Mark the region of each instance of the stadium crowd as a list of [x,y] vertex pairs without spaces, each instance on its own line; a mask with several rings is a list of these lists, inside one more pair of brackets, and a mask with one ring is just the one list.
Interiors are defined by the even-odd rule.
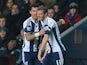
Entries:
[[[23,23],[29,16],[30,18],[29,8],[30,10],[31,5],[36,4],[39,6],[42,6],[43,5],[47,7],[48,16],[52,18],[58,23],[59,29],[61,33],[63,32],[71,26],[72,26],[81,20],[82,16],[80,15],[78,10],[79,8],[79,6],[77,0],[68,0],[68,2],[66,5],[66,0],[65,1],[61,0],[57,0],[57,1],[52,4],[54,5],[48,5],[50,6],[46,5],[43,1],[42,3],[42,0],[0,0],[0,65],[5,65],[9,64],[11,65],[11,63],[13,64],[11,61],[10,63],[11,59],[10,61],[9,58],[10,56],[12,60],[17,60],[16,61],[16,65],[22,65],[22,52],[21,48],[22,50],[23,38],[23,30],[22,25],[23,27]],[[8,62],[5,63],[6,59],[4,58],[8,58]],[[64,2],[61,2],[62,1]]]

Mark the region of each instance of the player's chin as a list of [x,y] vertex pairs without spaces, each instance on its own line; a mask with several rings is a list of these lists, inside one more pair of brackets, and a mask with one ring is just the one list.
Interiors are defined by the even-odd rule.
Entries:
[[41,19],[42,18],[38,18],[39,22]]
[[34,15],[34,19],[37,19],[36,15],[35,17]]

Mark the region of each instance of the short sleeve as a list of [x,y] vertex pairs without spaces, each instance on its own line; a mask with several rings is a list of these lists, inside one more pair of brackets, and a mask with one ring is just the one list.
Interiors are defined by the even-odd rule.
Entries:
[[24,33],[32,32],[31,31],[31,29],[30,22],[26,21],[23,23],[23,27]]
[[47,24],[45,25],[44,26],[45,34],[50,34],[52,30],[55,26],[55,24],[54,20],[49,20]]
[[31,26],[27,26],[24,28],[24,32],[29,33],[27,32],[31,32]]
[[44,26],[45,34],[50,34],[51,30],[51,28],[47,25]]
[[48,23],[48,25],[52,30],[54,28],[56,23],[55,22],[54,20],[50,20]]

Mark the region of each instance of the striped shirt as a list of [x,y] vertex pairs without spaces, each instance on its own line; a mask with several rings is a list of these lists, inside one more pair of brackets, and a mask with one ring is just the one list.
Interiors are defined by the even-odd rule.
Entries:
[[49,49],[48,53],[52,52],[65,51],[66,50],[64,46],[61,41],[60,36],[60,34],[57,23],[56,24],[55,20],[51,19],[53,18],[48,17],[44,20],[43,25],[44,23],[45,34],[48,34],[49,36],[49,40],[48,41],[49,45]]
[[[42,26],[41,22],[35,22],[32,17],[30,17],[26,20],[25,20],[23,24],[24,36],[23,49],[23,51],[28,52],[37,52],[38,51],[38,47],[40,43],[40,37],[35,38],[34,40],[28,41],[26,39],[25,34],[29,32],[33,34],[34,33],[39,32]],[[38,42],[35,42],[36,39]]]

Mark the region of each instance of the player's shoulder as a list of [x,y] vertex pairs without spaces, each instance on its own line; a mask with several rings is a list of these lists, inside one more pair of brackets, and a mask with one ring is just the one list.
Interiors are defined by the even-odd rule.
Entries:
[[48,21],[49,24],[56,23],[56,22],[53,18],[47,17]]
[[31,21],[31,17],[27,18],[24,22],[25,23]]
[[31,22],[31,18],[30,17],[26,19],[23,23],[23,28],[27,27],[25,26],[30,26],[31,24],[30,20]]
[[31,17],[27,18],[23,23],[23,24],[27,24],[28,23],[29,24],[31,20]]

